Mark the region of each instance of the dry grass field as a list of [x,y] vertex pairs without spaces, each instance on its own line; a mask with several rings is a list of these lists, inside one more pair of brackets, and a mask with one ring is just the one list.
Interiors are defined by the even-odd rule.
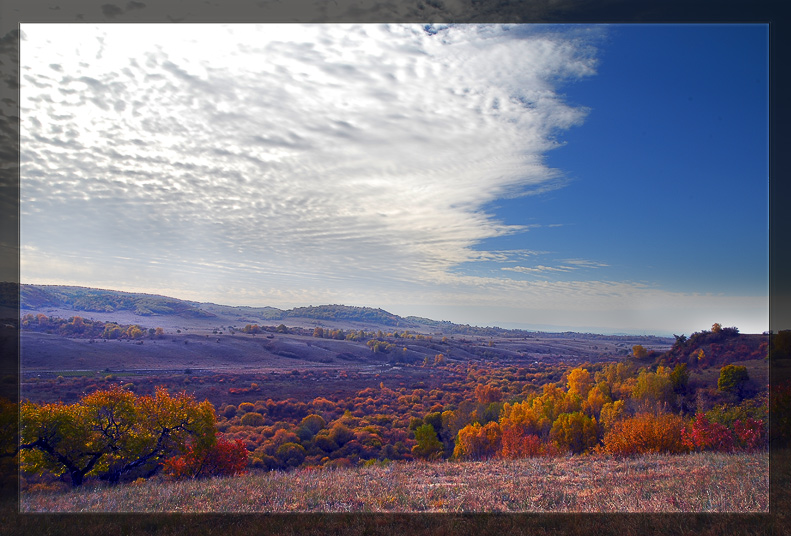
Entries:
[[475,462],[397,463],[348,469],[300,470],[289,472],[250,473],[235,477],[173,482],[156,479],[113,487],[100,486],[61,491],[23,492],[20,507],[22,512],[171,512],[187,513],[220,512],[254,513],[318,512],[453,513],[486,512],[650,512],[759,513],[769,511],[769,458],[765,452],[734,454],[705,453],[682,455],[647,455],[623,459],[600,456],[583,456]]

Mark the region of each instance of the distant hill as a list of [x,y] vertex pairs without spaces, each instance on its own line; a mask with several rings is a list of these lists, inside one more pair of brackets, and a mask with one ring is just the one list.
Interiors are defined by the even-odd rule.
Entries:
[[141,316],[172,315],[188,318],[211,318],[216,316],[202,309],[197,303],[156,295],[144,294],[71,286],[29,285],[20,285],[20,309],[39,309],[43,307],[57,307],[89,312],[109,312],[128,311]]
[[222,315],[253,316],[270,321],[285,321],[289,319],[309,319],[339,322],[352,322],[404,329],[426,328],[440,330],[444,333],[486,336],[504,335],[527,336],[529,332],[521,330],[508,330],[495,327],[483,328],[411,316],[404,318],[379,308],[347,306],[338,304],[300,307],[286,310],[270,307],[231,306],[182,300],[163,296],[83,287],[51,285],[34,285],[22,284],[20,288],[20,309],[37,310],[45,308],[55,308],[86,312],[126,312],[145,317],[170,315],[184,318],[201,319],[217,318]]
[[365,307],[359,307],[340,305],[324,305],[318,306],[299,307],[286,311],[284,317],[301,318],[309,318],[340,321],[368,322],[388,326],[405,326],[408,322],[403,318],[384,310]]
[[252,322],[286,322],[290,319],[344,323],[349,322],[408,330],[421,330],[450,335],[489,337],[501,336],[519,338],[528,338],[538,335],[545,337],[559,336],[564,338],[575,337],[592,340],[603,339],[611,340],[638,341],[643,344],[667,344],[667,339],[652,336],[630,337],[604,336],[596,334],[567,332],[560,334],[494,327],[481,327],[436,320],[414,316],[402,317],[379,308],[349,306],[337,304],[301,307],[285,310],[266,306],[262,307],[234,306],[195,302],[157,295],[73,286],[22,284],[20,288],[20,309],[34,311],[49,308],[82,312],[123,313],[146,317],[169,317],[198,320],[237,321],[245,318]]
[[656,364],[673,367],[678,364],[685,364],[692,368],[703,368],[728,364],[737,361],[752,359],[763,359],[768,356],[769,335],[740,334],[738,329],[734,327],[727,327],[713,331],[705,330],[693,333],[689,338],[683,336],[677,336],[674,345],[667,351],[657,356],[648,357]]

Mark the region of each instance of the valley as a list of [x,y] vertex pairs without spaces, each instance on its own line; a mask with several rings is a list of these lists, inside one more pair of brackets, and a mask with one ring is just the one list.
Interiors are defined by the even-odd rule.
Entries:
[[[197,396],[206,395],[216,405],[238,402],[239,397],[227,392],[228,386],[257,382],[266,386],[267,396],[312,398],[319,394],[345,395],[384,382],[397,387],[437,387],[460,378],[446,367],[427,367],[440,358],[445,365],[477,364],[481,366],[551,368],[624,359],[637,343],[657,353],[669,349],[673,339],[573,333],[547,333],[464,326],[414,317],[402,318],[379,309],[327,306],[296,309],[289,312],[269,307],[236,307],[189,302],[163,297],[75,287],[21,286],[21,396],[40,401],[75,401],[86,380],[105,382],[108,375],[124,379],[145,378],[145,382],[193,386]],[[76,322],[89,328],[115,326],[140,328],[139,336],[96,336],[73,328]],[[60,377],[81,381],[65,381],[56,389],[41,389],[45,382]],[[225,380],[210,390],[204,385],[219,383],[218,374]],[[382,343],[377,348],[370,341]]]

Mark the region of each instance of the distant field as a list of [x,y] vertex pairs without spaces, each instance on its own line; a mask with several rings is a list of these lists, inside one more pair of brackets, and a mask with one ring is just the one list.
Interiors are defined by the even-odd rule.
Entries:
[[[52,376],[73,377],[89,377],[103,374],[98,371],[89,370],[85,371],[64,370],[62,371],[53,371],[49,374]],[[124,376],[136,376],[132,373],[117,372],[112,375],[117,377]]]
[[173,482],[156,478],[136,484],[60,491],[22,492],[20,507],[23,512],[550,512],[769,512],[769,458],[766,452],[732,454],[705,453],[682,455],[647,455],[624,459],[599,456],[583,456],[478,462],[399,463],[356,468],[253,473],[235,477]]
[[[268,307],[237,307],[191,302],[165,297],[77,287],[22,285],[20,315],[42,316],[54,320],[52,325],[35,321],[21,332],[21,368],[23,372],[45,375],[54,371],[110,370],[114,372],[146,370],[197,369],[231,372],[313,370],[364,370],[390,363],[419,363],[442,352],[449,362],[496,360],[501,364],[566,363],[597,362],[626,358],[633,345],[640,344],[649,350],[666,351],[674,339],[647,336],[609,336],[575,333],[543,333],[464,326],[414,317],[402,318],[382,310],[334,305],[302,308],[286,311]],[[82,334],[83,330],[58,332],[56,318],[65,321],[77,317],[89,323],[108,322],[139,326],[144,333],[133,340]],[[315,328],[365,331],[368,335],[360,339],[313,336]],[[374,337],[393,345],[393,350],[376,353],[366,344]],[[258,336],[242,333],[247,325],[262,326]],[[161,333],[155,337],[147,332],[161,327]],[[281,321],[288,330],[274,330]],[[383,336],[392,331],[401,335]],[[426,336],[418,341],[415,334]]]

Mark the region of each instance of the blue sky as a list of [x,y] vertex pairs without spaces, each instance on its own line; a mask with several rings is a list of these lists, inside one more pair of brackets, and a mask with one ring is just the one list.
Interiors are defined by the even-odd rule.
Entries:
[[79,285],[156,293],[214,303],[287,307],[333,303],[381,307],[396,313],[481,325],[610,332],[691,333],[717,322],[754,333],[768,329],[767,268],[768,27],[759,25],[443,26],[428,32],[418,25],[21,25],[22,282]]
[[555,258],[580,256],[608,263],[608,277],[658,283],[666,288],[684,292],[765,294],[767,290],[768,100],[767,71],[767,28],[760,25],[611,25],[599,54],[597,75],[562,88],[568,101],[591,108],[582,127],[562,132],[563,147],[547,154],[547,164],[564,172],[568,185],[541,197],[500,202],[495,212],[509,223],[553,223],[557,226],[531,230],[530,242],[538,250],[552,250]]

